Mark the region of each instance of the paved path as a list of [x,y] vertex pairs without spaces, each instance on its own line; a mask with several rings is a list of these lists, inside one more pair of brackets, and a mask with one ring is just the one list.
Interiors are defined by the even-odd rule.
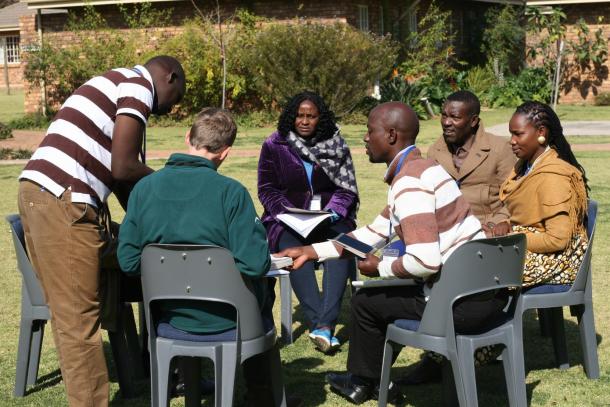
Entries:
[[[610,121],[566,121],[562,123],[564,135],[569,136],[610,136]],[[487,131],[494,134],[502,136],[510,136],[508,129],[508,123],[504,123],[486,128]]]

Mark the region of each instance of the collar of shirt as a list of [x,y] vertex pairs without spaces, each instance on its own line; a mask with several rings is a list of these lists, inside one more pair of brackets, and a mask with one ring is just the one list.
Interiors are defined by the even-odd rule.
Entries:
[[154,81],[153,83],[152,77],[150,73],[144,66],[140,65],[136,65],[134,68],[135,71],[139,73],[146,79],[150,82],[152,89],[152,93],[153,99],[154,101],[155,94]]
[[206,167],[215,170],[217,169],[213,162],[203,157],[188,154],[180,153],[173,153],[169,158],[165,166],[168,167]]
[[462,165],[464,160],[466,159],[474,144],[476,134],[474,134],[470,137],[469,137],[463,145],[456,148],[455,147],[449,150],[453,150],[451,154],[453,163],[455,168],[459,171]]

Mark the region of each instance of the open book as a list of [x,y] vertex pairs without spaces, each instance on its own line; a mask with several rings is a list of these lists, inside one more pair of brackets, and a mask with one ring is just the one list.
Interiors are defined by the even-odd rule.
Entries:
[[368,254],[374,251],[374,247],[367,244],[342,233],[335,238],[330,240],[335,243],[336,243],[345,249],[354,254],[358,257],[363,259],[367,257],[367,253]]
[[327,211],[302,209],[285,207],[285,209],[290,213],[278,214],[277,218],[297,233],[305,238],[321,223],[326,219],[332,217],[331,213]]

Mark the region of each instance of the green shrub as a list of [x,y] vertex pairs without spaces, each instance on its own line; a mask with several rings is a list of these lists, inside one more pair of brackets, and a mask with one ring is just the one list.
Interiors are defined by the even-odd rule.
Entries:
[[271,127],[276,126],[279,117],[279,113],[275,111],[260,110],[256,111],[234,115],[238,128],[250,128]]
[[257,79],[256,84],[259,94],[267,96],[265,101],[268,105],[283,103],[286,99],[303,90],[309,90],[319,93],[334,112],[339,116],[351,111],[370,90],[375,80],[386,75],[394,64],[397,54],[397,47],[388,37],[378,37],[372,34],[363,32],[345,24],[326,25],[313,23],[287,25],[283,24],[268,25],[259,32],[253,46],[246,50],[247,60],[246,66],[251,68],[250,75]]
[[2,123],[0,123],[0,140],[9,139],[7,138],[12,138],[12,129],[8,126]]
[[594,102],[596,106],[610,106],[610,92],[602,92],[595,96],[595,102]]
[[47,128],[50,122],[49,118],[44,115],[37,113],[27,114],[15,119],[10,120],[7,125],[12,129],[43,129]]
[[490,90],[486,99],[487,104],[492,107],[515,107],[526,101],[531,100],[549,103],[550,101],[552,89],[552,83],[547,76],[544,70],[540,68],[527,68],[522,70],[518,76],[507,78],[504,85],[494,85]]
[[402,76],[397,75],[381,84],[380,91],[381,97],[380,101],[381,103],[393,101],[398,101],[409,105],[417,114],[419,118],[426,119],[428,116],[422,100],[423,98],[427,98],[428,94],[425,87],[420,82],[410,82]]
[[484,67],[472,67],[467,73],[464,83],[464,88],[470,91],[476,95],[481,99],[485,99],[485,96],[496,82],[496,78],[494,72],[488,65]]
[[0,160],[21,159],[28,159],[32,156],[33,152],[29,150],[25,149],[19,149],[15,150],[10,148],[0,148]]

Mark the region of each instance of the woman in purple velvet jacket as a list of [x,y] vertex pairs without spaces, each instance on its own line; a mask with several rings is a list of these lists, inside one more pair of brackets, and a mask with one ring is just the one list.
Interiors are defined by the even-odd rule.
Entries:
[[[356,213],[359,201],[354,169],[349,148],[340,134],[333,115],[319,95],[309,92],[304,92],[294,96],[288,103],[280,117],[277,131],[270,135],[262,146],[258,168],[258,196],[264,208],[262,220],[266,229],[271,251],[275,252],[288,247],[307,245],[323,241],[354,229]],[[291,284],[308,320],[311,340],[323,353],[329,353],[341,345],[333,334],[349,274],[355,271],[355,265],[353,260],[331,260],[324,263],[322,295],[320,293],[312,262],[290,273]],[[293,207],[305,209],[324,209],[332,212],[332,217],[315,228],[306,239],[276,219],[278,215],[286,212],[285,207]]]

